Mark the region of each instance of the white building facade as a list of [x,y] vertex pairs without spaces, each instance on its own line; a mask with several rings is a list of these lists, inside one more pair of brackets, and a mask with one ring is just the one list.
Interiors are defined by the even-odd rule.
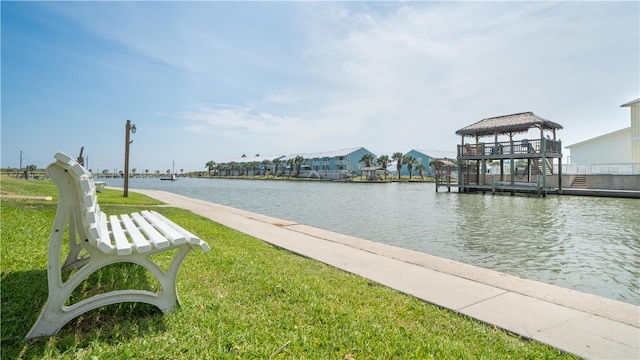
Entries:
[[619,173],[636,174],[640,174],[640,98],[621,105],[621,107],[630,107],[630,127],[606,134],[574,144],[565,147],[570,150],[568,169],[568,173],[610,173],[614,174]]
[[570,155],[569,162],[572,164],[598,164],[621,163],[628,163],[632,162],[631,139],[631,129],[630,127],[584,141],[565,147],[570,150]]

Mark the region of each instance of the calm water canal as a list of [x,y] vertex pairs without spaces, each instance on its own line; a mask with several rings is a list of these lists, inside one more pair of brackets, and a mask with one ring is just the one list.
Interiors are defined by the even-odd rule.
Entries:
[[[640,200],[566,196],[536,197],[447,193],[436,193],[433,184],[388,183],[366,184],[323,182],[204,179],[183,179],[173,182],[156,179],[130,179],[129,188],[164,190],[225,205],[387,244],[409,249],[560,286],[640,305]],[[106,179],[109,185],[123,187],[123,179]]]

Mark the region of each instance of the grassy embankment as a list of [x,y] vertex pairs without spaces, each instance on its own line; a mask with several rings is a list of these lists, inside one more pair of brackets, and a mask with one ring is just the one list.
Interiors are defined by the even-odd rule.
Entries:
[[[52,196],[54,201],[2,198],[1,239],[2,281],[1,358],[76,358],[123,359],[127,358],[164,359],[190,358],[295,359],[423,359],[433,358],[548,359],[573,357],[550,347],[513,336],[491,326],[423,302],[367,280],[275,247],[184,210],[160,206],[155,200],[133,193],[125,200],[117,190],[98,194],[102,209],[109,214],[126,213],[152,207],[206,240],[212,248],[210,252],[193,251],[182,264],[178,279],[178,289],[183,307],[173,314],[163,314],[148,304],[118,304],[94,310],[73,320],[55,336],[27,341],[23,338],[35,321],[47,297],[47,250],[49,232],[55,215],[57,192],[51,181],[26,181],[2,177],[2,194]],[[136,265],[122,264],[110,266],[98,272],[74,292],[74,299],[81,299],[100,290],[130,287],[156,289],[151,276]]]

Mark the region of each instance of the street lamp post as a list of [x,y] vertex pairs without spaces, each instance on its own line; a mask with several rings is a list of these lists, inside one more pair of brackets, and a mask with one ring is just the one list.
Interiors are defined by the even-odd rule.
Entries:
[[125,145],[125,151],[124,174],[124,190],[123,197],[128,197],[128,191],[129,169],[129,145],[133,142],[130,138],[130,132],[135,134],[136,130],[135,124],[131,124],[131,120],[127,120],[126,124]]

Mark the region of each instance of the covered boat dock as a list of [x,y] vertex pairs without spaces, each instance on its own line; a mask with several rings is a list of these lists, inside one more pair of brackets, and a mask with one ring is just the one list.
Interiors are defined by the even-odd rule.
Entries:
[[[549,192],[562,193],[561,171],[562,153],[561,141],[556,138],[556,131],[563,128],[561,125],[538,116],[531,112],[520,113],[484,119],[456,131],[456,134],[461,136],[461,143],[457,147],[457,185],[460,192],[496,192],[509,191],[512,195],[516,192],[534,192],[543,197]],[[436,184],[436,189],[440,186],[452,186],[443,182]],[[536,129],[539,130],[539,138],[531,138],[538,135]],[[480,141],[487,138],[491,139],[488,141]]]

